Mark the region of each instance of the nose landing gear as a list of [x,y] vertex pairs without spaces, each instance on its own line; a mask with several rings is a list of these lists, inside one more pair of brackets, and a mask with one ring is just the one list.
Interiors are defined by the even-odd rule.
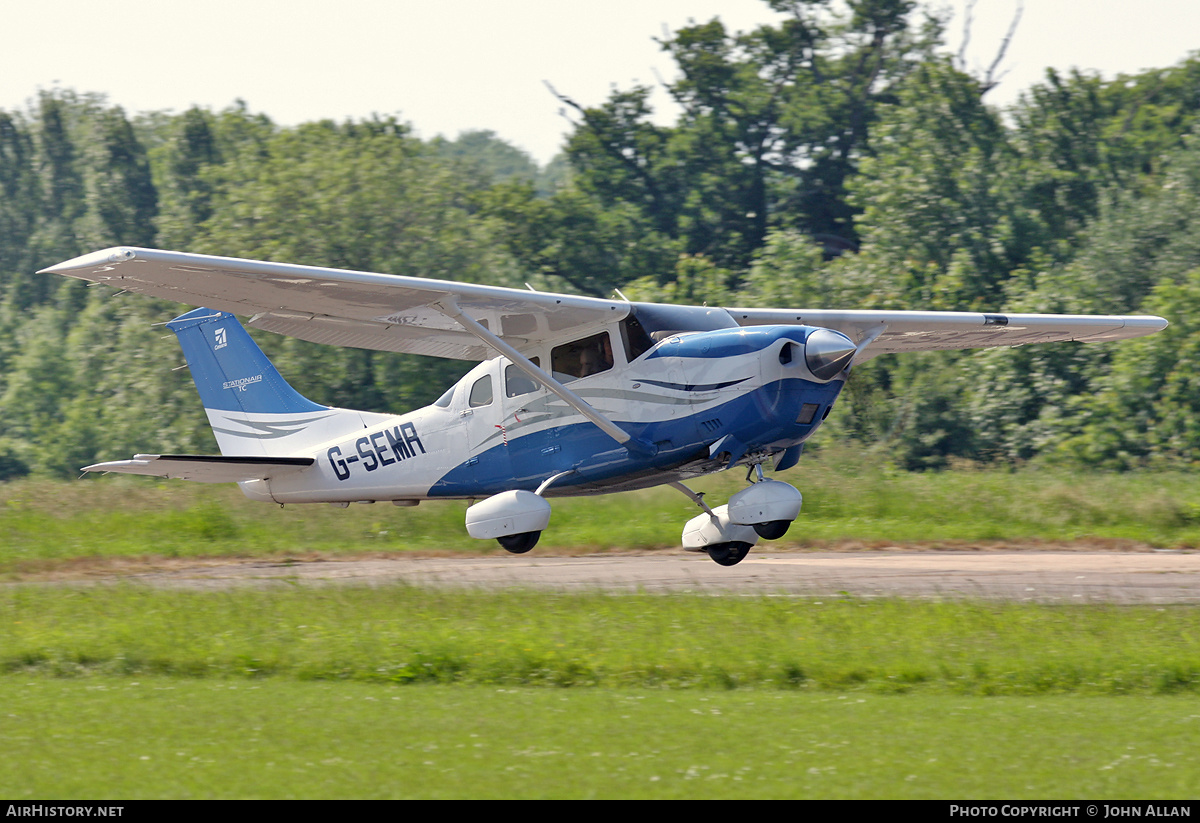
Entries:
[[728,504],[713,509],[703,502],[703,498],[680,483],[671,483],[705,511],[684,526],[683,543],[685,550],[707,552],[712,560],[720,565],[731,566],[742,561],[759,539],[777,539],[786,533],[802,507],[802,494],[790,484],[763,478],[761,463],[754,463],[752,471],[758,478],[750,487],[733,495]]

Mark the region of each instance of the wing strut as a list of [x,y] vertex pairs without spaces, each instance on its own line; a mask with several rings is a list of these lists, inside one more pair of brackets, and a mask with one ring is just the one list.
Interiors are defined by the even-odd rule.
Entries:
[[514,348],[461,310],[451,297],[431,304],[433,308],[456,321],[466,330],[507,358],[532,379],[554,394],[594,424],[621,445],[638,454],[653,455],[656,450],[653,444],[632,436],[602,414],[580,397],[544,371]]

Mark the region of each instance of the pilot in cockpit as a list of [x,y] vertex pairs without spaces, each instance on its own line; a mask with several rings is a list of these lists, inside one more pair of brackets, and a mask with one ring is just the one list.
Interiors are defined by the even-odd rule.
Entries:
[[611,350],[607,335],[603,335],[582,349],[580,353],[580,376],[584,377],[611,369],[613,365]]

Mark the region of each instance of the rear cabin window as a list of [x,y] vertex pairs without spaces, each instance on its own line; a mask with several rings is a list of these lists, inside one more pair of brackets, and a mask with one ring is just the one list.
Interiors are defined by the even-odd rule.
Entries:
[[614,364],[611,342],[607,331],[596,335],[556,347],[552,351],[552,368],[555,378],[564,382],[603,372],[612,368]]

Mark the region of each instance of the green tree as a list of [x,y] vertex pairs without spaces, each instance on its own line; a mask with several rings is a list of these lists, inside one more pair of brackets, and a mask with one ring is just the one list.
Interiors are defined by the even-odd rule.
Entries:
[[848,255],[831,262],[826,261],[823,245],[794,230],[778,230],[770,232],[741,284],[735,297],[739,305],[781,308],[839,309],[851,306],[865,307],[871,291],[871,284],[864,281],[860,275],[862,269],[855,265],[858,255]]
[[30,252],[30,243],[36,224],[39,208],[34,161],[34,143],[28,128],[21,118],[0,111],[0,283],[6,282],[13,273],[29,269],[35,262]]
[[144,148],[136,136],[132,126],[119,107],[97,112],[91,120],[92,133],[87,143],[85,188],[88,211],[82,222],[82,230],[89,246],[98,247],[121,244],[153,247],[156,233],[154,221],[158,208],[157,190],[151,177],[149,162]]
[[1103,192],[1098,216],[1084,235],[1071,265],[1063,269],[1063,277],[1078,296],[1078,305],[1088,311],[1120,313],[1136,310],[1155,284],[1166,278],[1180,280],[1195,266],[1200,264],[1200,234],[1197,230],[1197,211],[1200,207],[1200,136],[1186,136],[1182,148],[1159,160],[1162,170],[1152,181],[1143,181],[1136,190],[1125,186],[1114,186]]
[[1152,291],[1143,308],[1171,319],[1171,325],[1164,331],[1143,340],[1124,344],[1112,353],[1112,364],[1094,393],[1073,397],[1071,428],[1061,433],[1048,451],[1052,458],[1082,464],[1127,470],[1147,463],[1191,467],[1200,462],[1200,326],[1200,267],[1187,272],[1183,278],[1165,278]]
[[64,413],[64,407],[78,391],[71,364],[65,353],[61,328],[63,321],[61,314],[52,306],[45,306],[36,312],[36,321],[21,328],[20,350],[9,365],[4,392],[0,397],[0,440],[13,444],[10,459],[33,468],[43,467]]
[[920,66],[908,79],[875,128],[872,156],[863,160],[860,173],[852,183],[853,201],[863,212],[857,224],[875,270],[875,288],[899,297],[904,307],[991,310],[1001,304],[1007,279],[1029,250],[1024,242],[1027,219],[1019,206],[1012,179],[1015,159],[999,114],[982,103],[979,82],[953,69],[947,61],[931,61]]
[[579,293],[602,297],[610,296],[613,288],[645,276],[663,283],[671,278],[682,245],[655,231],[632,205],[621,203],[605,208],[598,199],[575,187],[565,187],[549,197],[539,197],[530,184],[509,183],[492,187],[478,197],[482,214],[493,220],[493,234],[534,279],[553,289],[567,288]]
[[732,36],[719,20],[687,26],[661,42],[680,68],[681,77],[667,88],[684,113],[675,127],[659,127],[650,122],[649,87],[617,91],[600,107],[586,108],[561,95],[580,117],[566,148],[580,189],[597,197],[606,208],[621,203],[635,207],[658,234],[682,241],[684,253],[705,256],[724,269],[745,270],[772,227],[795,229],[821,241],[832,255],[856,245],[852,206],[847,202],[845,185],[867,148],[879,105],[892,97],[894,88],[937,42],[937,24],[916,25],[913,20],[915,3],[908,0],[859,0],[839,5],[825,0],[774,0],[770,5],[789,16],[780,24]]
[[440,137],[434,139],[430,145],[438,157],[454,162],[460,162],[472,173],[489,182],[511,182],[535,183],[539,173],[537,165],[526,152],[499,138],[492,130],[471,130],[462,133],[453,141]]
[[214,207],[215,185],[211,169],[221,162],[213,114],[194,107],[169,123],[170,133],[164,145],[157,153],[159,160],[158,186],[161,207],[156,223],[162,244],[168,248],[187,248],[191,246],[196,232],[213,214]]

